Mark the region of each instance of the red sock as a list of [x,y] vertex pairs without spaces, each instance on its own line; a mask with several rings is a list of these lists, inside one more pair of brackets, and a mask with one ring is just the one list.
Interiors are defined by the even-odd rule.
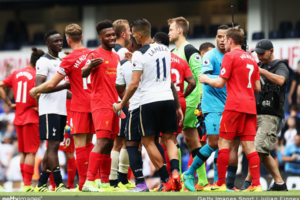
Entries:
[[109,178],[111,167],[111,159],[110,155],[108,155],[102,154],[102,156],[100,162],[100,169],[101,183],[109,183]]
[[67,160],[67,166],[68,182],[67,187],[72,188],[74,188],[74,181],[76,173],[76,164],[75,157],[72,158]]
[[91,152],[90,155],[89,159],[89,163],[87,175],[87,180],[90,181],[95,181],[95,176],[99,168],[101,157],[102,159],[102,154],[97,153],[95,152]]
[[88,156],[87,158],[86,146],[82,147],[76,148],[76,163],[79,179],[79,190],[81,191],[84,184],[86,180],[87,176]]
[[24,180],[24,163],[21,163],[20,166],[20,168],[23,180]]
[[25,164],[23,166],[23,170],[24,176],[23,181],[25,186],[29,186],[31,185],[32,177],[34,173],[34,166],[29,165]]
[[56,183],[55,185],[53,174],[51,173],[49,177],[50,183],[50,184],[52,187],[52,191],[54,191],[56,186]]
[[163,144],[160,144],[162,147],[164,151],[166,164],[167,170],[170,176],[172,175],[171,170],[170,160],[169,160],[166,148],[165,147]]
[[128,169],[127,179],[130,180],[132,172],[132,170],[130,166]]
[[[88,157],[88,159],[91,152],[94,147],[94,144],[93,143],[90,143],[86,144],[86,146]],[[95,179],[100,179],[100,175],[99,170],[98,168],[96,175],[95,174]]]
[[[257,152],[256,151],[247,155],[247,157],[249,164],[250,171],[252,178],[252,186],[256,186],[260,185],[260,160]],[[219,157],[218,158],[219,160]]]
[[227,170],[227,169],[229,162],[229,156],[230,150],[228,149],[222,149],[218,151],[217,168],[218,174],[218,178],[217,185],[220,186],[224,184],[225,184],[225,178]]

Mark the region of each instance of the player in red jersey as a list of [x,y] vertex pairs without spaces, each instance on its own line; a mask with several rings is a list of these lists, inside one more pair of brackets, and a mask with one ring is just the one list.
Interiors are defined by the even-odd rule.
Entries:
[[227,191],[225,183],[225,177],[229,161],[230,146],[234,137],[239,137],[244,151],[247,157],[251,174],[253,178],[252,186],[249,187],[246,191],[263,191],[259,181],[260,177],[259,170],[260,162],[258,154],[255,149],[254,144],[254,140],[257,128],[256,105],[254,92],[259,92],[261,88],[259,70],[256,62],[252,56],[242,50],[241,46],[244,40],[244,31],[238,27],[234,27],[226,30],[225,41],[225,48],[228,53],[224,55],[220,75],[217,79],[212,79],[205,75],[200,75],[198,80],[202,83],[205,83],[217,88],[223,88],[227,82],[227,97],[225,106],[220,125],[219,144],[219,149],[217,162],[218,168],[218,181],[212,186],[211,190],[216,191]]
[[[185,115],[186,107],[186,103],[185,99],[194,89],[196,85],[196,83],[189,66],[187,62],[173,53],[171,53],[171,78],[177,91],[182,110],[183,114],[184,115]],[[169,46],[169,38],[167,34],[163,32],[160,32],[156,33],[153,39],[156,42],[164,44],[164,45]],[[172,138],[178,149],[179,159],[179,163],[180,175],[181,173],[181,153],[179,145],[177,139],[176,139],[178,134],[183,132],[182,131],[183,125],[178,125],[178,131],[174,133],[173,138]],[[162,145],[164,149],[165,153],[165,156],[169,173],[171,169],[165,145]],[[185,81],[189,84],[184,92],[184,82]],[[162,143],[164,144],[164,142],[162,139]]]
[[91,100],[91,106],[93,119],[95,126],[97,138],[97,142],[90,155],[87,177],[87,181],[83,187],[83,191],[97,191],[94,184],[95,174],[100,165],[101,187],[101,191],[115,191],[114,187],[110,187],[109,181],[109,177],[111,165],[111,160],[110,156],[114,140],[119,132],[119,117],[113,112],[113,104],[118,102],[118,94],[115,88],[116,74],[117,66],[120,59],[117,53],[113,52],[112,50],[115,45],[116,37],[112,22],[108,20],[104,20],[97,24],[96,29],[102,45],[89,54],[86,66],[82,70],[82,77],[87,77],[91,74],[92,93]]
[[[94,146],[92,142],[92,135],[95,131],[91,114],[91,107],[90,103],[91,99],[91,84],[90,77],[84,78],[81,77],[81,70],[84,66],[88,55],[91,51],[83,46],[81,42],[82,36],[82,28],[76,24],[70,24],[65,29],[68,45],[72,48],[73,52],[66,56],[61,63],[57,72],[52,79],[39,86],[32,91],[33,95],[37,93],[43,93],[48,91],[55,87],[57,84],[67,76],[69,77],[70,83],[73,93],[71,102],[72,120],[71,126],[76,150],[76,163],[79,176],[79,190],[81,190],[86,178],[89,155]],[[61,89],[65,89],[62,85]]]
[[[36,62],[40,57],[44,55],[44,52],[33,47],[29,66],[15,71],[9,76],[0,82],[0,96],[12,109],[16,109],[14,122],[16,129],[18,137],[18,141],[19,151],[21,153],[20,168],[24,183],[22,191],[25,192],[31,192],[35,189],[31,186],[31,182],[34,171],[35,155],[38,149],[40,144],[39,133],[39,116],[37,110],[37,106],[36,102],[34,98],[30,97],[29,90],[35,86],[35,82],[36,72],[35,68]],[[11,103],[4,90],[3,87],[13,88],[15,99],[16,104],[15,105]]]

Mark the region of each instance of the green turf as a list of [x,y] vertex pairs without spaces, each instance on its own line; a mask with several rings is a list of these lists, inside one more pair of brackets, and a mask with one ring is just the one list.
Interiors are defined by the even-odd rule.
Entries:
[[268,191],[260,192],[164,192],[166,193],[160,192],[148,192],[138,193],[116,192],[107,192],[95,193],[90,192],[68,193],[32,193],[16,192],[12,192],[0,193],[0,196],[296,196],[300,197],[300,191],[298,190],[292,190],[294,191],[282,192],[266,192]]

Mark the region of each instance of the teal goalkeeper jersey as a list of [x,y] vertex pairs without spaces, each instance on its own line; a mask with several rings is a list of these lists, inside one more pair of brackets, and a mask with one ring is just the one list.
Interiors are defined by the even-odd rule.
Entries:
[[[181,58],[187,61],[194,77],[196,82],[196,86],[192,93],[185,98],[187,107],[196,107],[200,102],[200,97],[202,93],[202,85],[198,82],[198,77],[201,73],[201,57],[199,51],[192,45],[188,42],[187,41],[181,45],[179,49],[175,48],[172,52]],[[188,84],[184,81],[184,90],[185,90]]]

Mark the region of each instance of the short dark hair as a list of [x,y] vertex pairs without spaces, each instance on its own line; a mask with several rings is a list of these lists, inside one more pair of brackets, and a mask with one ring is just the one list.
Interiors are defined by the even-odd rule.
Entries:
[[222,29],[220,30],[225,30],[229,29],[229,26],[227,25],[221,25],[216,29],[218,30]]
[[45,33],[44,37],[44,41],[46,42],[48,38],[52,35],[59,34],[58,31],[54,30],[49,30],[49,31]]
[[107,19],[105,20],[104,20],[100,22],[96,25],[96,30],[98,34],[99,36],[101,32],[103,29],[109,28],[113,28],[113,24],[112,21],[111,21]]
[[169,37],[166,33],[162,32],[157,32],[154,36],[154,40],[167,46],[169,46]]
[[136,45],[137,43],[135,39],[131,34],[130,37],[130,41],[134,44]]
[[215,48],[215,44],[214,46],[213,44],[209,42],[204,42],[206,43],[202,43],[199,48],[199,52],[204,51],[206,51],[210,48]]
[[299,110],[298,106],[294,104],[292,106],[291,104],[290,110],[292,110],[298,112]]
[[151,33],[151,26],[148,20],[143,18],[139,18],[135,20],[131,23],[131,28],[135,28],[138,31],[142,32],[146,35],[148,36],[149,35],[150,37]]
[[43,50],[39,49],[35,48],[37,47],[32,47],[32,52],[30,60],[30,64],[34,66],[35,66],[38,59],[45,54]]

